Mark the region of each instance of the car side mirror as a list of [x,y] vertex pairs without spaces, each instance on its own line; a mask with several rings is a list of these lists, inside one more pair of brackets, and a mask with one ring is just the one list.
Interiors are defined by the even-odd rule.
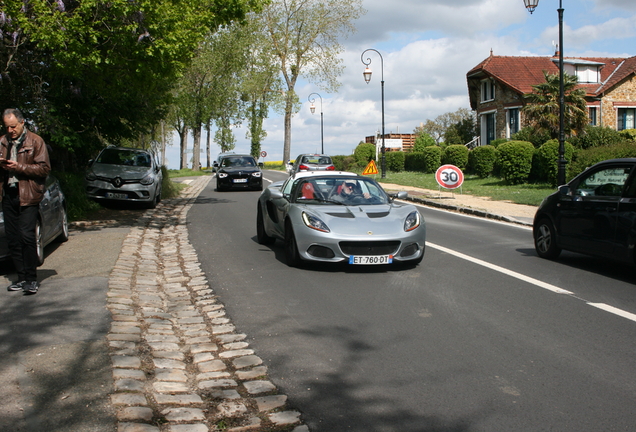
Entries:
[[570,195],[571,191],[569,185],[562,185],[558,187],[558,191],[562,196],[566,196]]
[[89,168],[94,162],[94,159],[89,159],[88,164]]
[[270,191],[270,197],[273,199],[280,199],[284,198],[284,195],[280,189],[271,188]]

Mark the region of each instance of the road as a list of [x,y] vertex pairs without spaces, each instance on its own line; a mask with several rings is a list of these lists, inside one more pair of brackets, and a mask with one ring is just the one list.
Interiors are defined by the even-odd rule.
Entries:
[[[236,327],[251,338],[250,344],[269,367],[269,377],[301,412],[311,431],[403,431],[630,431],[636,423],[636,347],[636,293],[632,269],[566,252],[556,263],[540,259],[534,254],[531,233],[527,228],[420,207],[427,223],[428,243],[425,260],[416,268],[404,269],[314,265],[303,269],[288,268],[279,241],[272,248],[256,244],[255,219],[257,192],[215,192],[213,179],[188,214],[190,240],[198,253],[201,264]],[[266,180],[284,179],[284,174],[266,170]]]

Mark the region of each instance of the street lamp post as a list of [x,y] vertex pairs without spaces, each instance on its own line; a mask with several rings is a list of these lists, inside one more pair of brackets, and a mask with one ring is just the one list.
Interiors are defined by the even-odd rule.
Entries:
[[385,129],[384,106],[384,89],[383,66],[383,58],[379,51],[372,49],[366,49],[361,55],[361,61],[366,67],[363,73],[364,78],[367,84],[371,81],[372,72],[369,66],[371,63],[371,59],[367,58],[365,62],[364,56],[366,52],[370,51],[374,51],[379,55],[381,62],[381,102],[382,124],[382,135],[381,158],[381,178],[386,178],[386,165],[385,150],[386,152],[385,143]]
[[[565,134],[564,129],[565,107],[564,82],[563,37],[563,16],[564,10],[562,6],[562,0],[559,0],[558,18],[559,20],[559,103],[559,137],[558,162],[557,181],[558,185],[563,185],[566,181],[566,168],[567,162],[565,158]],[[539,0],[524,0],[524,3],[529,12],[532,14],[538,5]]]
[[322,101],[322,97],[317,93],[312,93],[308,96],[308,101],[311,103],[310,110],[313,115],[315,112],[315,105],[314,107],[315,98],[311,98],[312,95],[316,95],[320,98],[321,106],[320,114],[321,118],[321,154],[324,154],[324,144],[323,123],[323,118]]

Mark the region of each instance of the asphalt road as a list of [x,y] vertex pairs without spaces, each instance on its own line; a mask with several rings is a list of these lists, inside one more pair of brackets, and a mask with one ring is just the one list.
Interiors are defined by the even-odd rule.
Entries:
[[[203,268],[237,328],[252,338],[251,345],[270,368],[269,377],[302,413],[305,422],[313,432],[362,431],[434,432],[439,431],[594,431],[633,430],[636,414],[633,409],[636,396],[636,294],[633,271],[608,262],[566,253],[555,263],[536,258],[529,229],[421,207],[428,229],[428,248],[423,262],[416,268],[404,269],[314,265],[304,269],[288,268],[280,242],[269,248],[256,243],[255,220],[257,192],[215,192],[213,179],[188,214],[189,233]],[[282,179],[285,174],[265,171],[266,180]]]

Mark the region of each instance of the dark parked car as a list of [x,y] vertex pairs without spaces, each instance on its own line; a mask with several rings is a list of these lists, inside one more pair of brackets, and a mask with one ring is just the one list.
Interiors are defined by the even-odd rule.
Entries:
[[217,191],[224,191],[233,188],[241,189],[262,190],[263,188],[261,167],[251,155],[230,154],[221,158],[216,172],[217,184]]
[[[67,211],[66,207],[67,203],[58,181],[54,176],[49,175],[46,180],[45,186],[46,190],[42,201],[40,202],[38,219],[36,225],[36,232],[37,250],[39,265],[42,265],[44,261],[44,247],[54,241],[63,242],[67,241],[69,237]],[[5,260],[10,258],[8,246],[5,234],[4,219],[2,212],[0,210],[0,260]]]
[[126,202],[134,202],[146,204],[149,208],[154,208],[161,201],[162,175],[161,168],[155,157],[154,153],[141,149],[110,146],[101,151],[96,159],[89,161],[89,166],[86,176],[86,191],[88,197],[102,204],[109,201]]
[[533,232],[536,251],[540,257],[554,259],[564,250],[613,259],[633,264],[635,259],[634,250],[636,243],[636,158],[603,161],[587,169],[567,184],[559,187],[557,192],[547,197],[539,207],[535,216]]

